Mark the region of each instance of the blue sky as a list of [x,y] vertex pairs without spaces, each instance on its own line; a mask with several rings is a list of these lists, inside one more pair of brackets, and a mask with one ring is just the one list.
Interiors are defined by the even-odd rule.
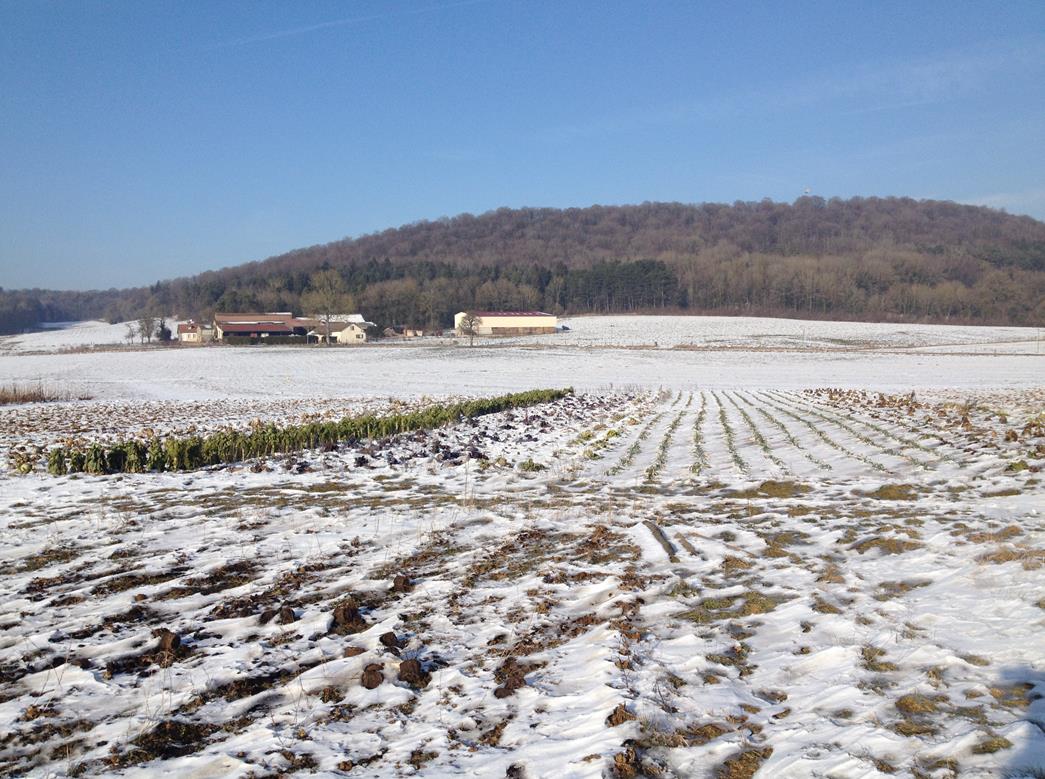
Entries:
[[216,268],[423,219],[510,206],[574,206],[662,201],[792,200],[808,188],[820,196],[903,195],[979,203],[1045,219],[1045,2],[876,2],[522,2],[518,0],[435,0],[412,2],[51,2],[0,0],[0,287],[123,287]]

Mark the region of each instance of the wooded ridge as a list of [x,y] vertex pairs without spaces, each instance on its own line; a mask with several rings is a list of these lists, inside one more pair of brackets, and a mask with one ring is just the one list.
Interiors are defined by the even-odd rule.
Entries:
[[302,311],[319,271],[334,269],[353,307],[381,326],[448,327],[454,312],[465,309],[542,309],[558,314],[637,312],[735,313],[816,318],[1039,325],[1045,322],[1045,223],[991,209],[939,201],[892,198],[825,199],[804,196],[791,204],[768,201],[693,205],[666,203],[562,209],[539,208],[507,209],[420,222],[356,238],[301,249],[268,259],[133,289],[79,292],[32,290],[0,292],[0,332],[17,332],[43,321],[103,318],[119,322],[147,312],[204,319],[216,310]]

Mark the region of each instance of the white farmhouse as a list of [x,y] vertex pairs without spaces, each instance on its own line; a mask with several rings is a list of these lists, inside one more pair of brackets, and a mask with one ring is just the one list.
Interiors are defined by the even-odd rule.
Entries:
[[[473,334],[483,336],[510,336],[553,333],[559,330],[556,316],[544,312],[524,311],[477,311],[472,313],[480,319]],[[460,312],[455,315],[455,334],[460,335],[467,335],[462,328],[462,322],[469,312]]]
[[354,322],[331,322],[331,336],[338,344],[361,344],[367,342],[367,335],[364,327]]

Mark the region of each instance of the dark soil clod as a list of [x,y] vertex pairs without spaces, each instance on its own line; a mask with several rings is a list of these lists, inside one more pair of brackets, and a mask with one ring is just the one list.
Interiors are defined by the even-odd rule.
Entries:
[[383,663],[371,663],[366,666],[361,677],[361,683],[364,688],[369,689],[375,689],[385,680],[382,672],[383,667]]
[[335,608],[333,614],[333,622],[330,629],[331,631],[342,635],[359,633],[365,630],[369,627],[368,623],[364,620],[357,607],[351,603],[343,603]]
[[526,685],[525,676],[539,666],[531,664],[521,664],[513,657],[509,655],[495,672],[495,679],[502,684],[494,689],[495,698],[504,698],[513,694],[516,690]]
[[429,683],[431,679],[431,675],[425,671],[418,660],[414,659],[408,659],[401,662],[399,667],[398,676],[399,680],[405,682],[413,687],[422,688],[426,687]]

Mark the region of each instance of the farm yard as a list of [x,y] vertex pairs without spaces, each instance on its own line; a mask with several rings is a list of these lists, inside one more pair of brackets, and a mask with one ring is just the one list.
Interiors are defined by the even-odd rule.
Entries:
[[[0,355],[0,382],[43,380],[94,400],[0,407],[0,525],[4,534],[0,652],[0,775],[239,777],[276,775],[562,777],[1039,777],[1045,769],[1045,489],[1045,384],[1034,331],[1017,328],[944,328],[748,320],[726,349],[724,323],[660,317],[593,317],[548,342],[522,338],[477,348],[396,346],[335,353],[274,348]],[[572,393],[391,434],[359,436],[191,469],[166,464],[151,472],[48,474],[49,451],[167,438],[177,440],[275,426],[335,425],[341,419],[437,416],[439,408],[538,387],[571,387]]]

